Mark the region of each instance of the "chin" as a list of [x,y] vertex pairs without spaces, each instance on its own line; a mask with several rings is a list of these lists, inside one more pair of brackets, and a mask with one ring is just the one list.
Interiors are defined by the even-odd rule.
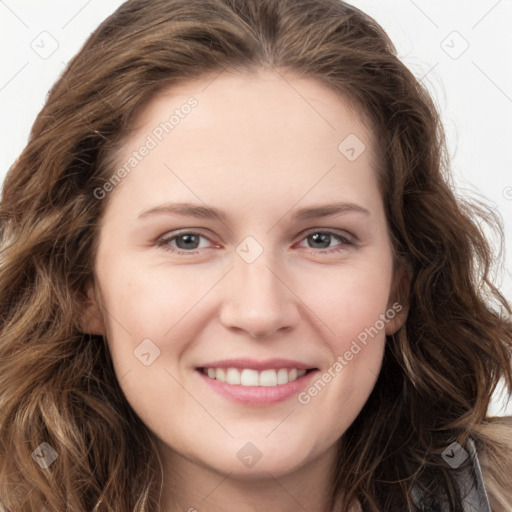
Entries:
[[216,449],[209,448],[206,459],[203,454],[195,454],[194,458],[197,463],[222,474],[230,474],[230,478],[246,480],[251,479],[268,479],[270,473],[274,477],[284,476],[298,470],[306,465],[314,459],[314,455],[310,450],[311,443],[304,444],[304,435],[301,442],[293,443],[272,442],[267,439],[256,440],[253,436],[253,441],[230,440],[229,444],[224,443]]

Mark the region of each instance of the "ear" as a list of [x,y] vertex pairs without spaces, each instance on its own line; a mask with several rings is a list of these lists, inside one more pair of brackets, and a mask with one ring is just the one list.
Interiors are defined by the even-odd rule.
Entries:
[[87,299],[85,305],[85,309],[82,317],[81,326],[81,331],[88,334],[105,336],[105,329],[99,297],[94,281],[92,280],[87,284],[86,291]]
[[394,280],[386,314],[388,321],[385,328],[385,335],[394,335],[405,323],[409,309],[409,292],[412,274],[405,262],[398,265],[394,273]]

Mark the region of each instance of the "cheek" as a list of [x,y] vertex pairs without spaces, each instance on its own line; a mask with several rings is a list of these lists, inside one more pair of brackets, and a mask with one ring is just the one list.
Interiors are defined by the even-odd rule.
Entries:
[[190,311],[212,287],[216,280],[210,273],[200,278],[200,272],[180,267],[176,268],[161,266],[148,267],[147,261],[135,259],[129,261],[117,260],[115,265],[107,261],[98,273],[99,282],[103,284],[102,295],[110,316],[110,324],[118,323],[134,336],[138,336],[162,338]]
[[[207,275],[204,279],[198,279],[196,272],[193,280],[191,274],[182,268],[160,268],[148,269],[147,263],[118,259],[114,262],[104,258],[105,264],[98,266],[98,280],[101,284],[101,294],[104,302],[107,338],[118,377],[130,371],[145,371],[141,363],[156,359],[150,368],[156,368],[166,366],[178,359],[201,329],[201,323],[196,317],[200,310],[197,305],[212,287],[216,277]],[[145,356],[145,361],[138,360],[139,352],[146,355],[149,351],[151,357]]]
[[310,403],[322,410],[330,410],[335,414],[342,414],[347,427],[359,412],[374,387],[381,366],[385,344],[385,325],[394,315],[388,304],[392,270],[392,259],[384,257],[358,265],[326,269],[323,276],[318,274],[318,287],[304,287],[302,293],[307,297],[305,301],[314,313],[322,322],[323,339],[330,354],[330,360],[310,388],[299,398],[299,402],[305,405]]
[[375,329],[379,330],[379,335],[382,339],[385,324],[381,321],[381,315],[386,315],[388,305],[391,281],[391,258],[388,265],[376,262],[336,269],[332,268],[325,271],[325,275],[317,275],[314,281],[320,284],[315,287],[309,286],[303,288],[303,295],[307,297],[306,302],[309,307],[323,322],[329,328],[332,347],[338,353],[342,353],[350,347],[351,342],[359,337],[364,339],[364,333],[372,332],[375,338]]
[[163,405],[171,396],[173,407],[181,411],[187,411],[188,398],[179,382],[183,381],[182,369],[177,364],[201,329],[201,323],[194,317],[199,309],[193,307],[211,287],[207,279],[190,281],[190,274],[182,269],[156,268],[152,270],[145,264],[117,259],[115,263],[107,260],[99,267],[98,280],[102,285],[101,291],[106,311],[107,337],[116,375],[125,397],[144,423],[155,431],[162,427],[160,419]]

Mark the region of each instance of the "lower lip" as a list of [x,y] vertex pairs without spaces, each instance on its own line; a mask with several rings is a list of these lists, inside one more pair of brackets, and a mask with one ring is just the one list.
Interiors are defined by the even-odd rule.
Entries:
[[251,386],[233,385],[210,378],[197,369],[198,374],[209,387],[224,397],[239,403],[252,406],[267,406],[284,401],[297,394],[306,387],[318,370],[311,371],[296,380],[289,383],[275,386]]

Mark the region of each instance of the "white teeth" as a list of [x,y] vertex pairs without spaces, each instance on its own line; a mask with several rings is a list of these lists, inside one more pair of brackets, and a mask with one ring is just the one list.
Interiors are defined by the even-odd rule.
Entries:
[[258,373],[256,370],[248,369],[244,369],[241,373],[241,382],[240,382],[242,386],[258,386],[259,381],[258,378]]
[[253,369],[246,369],[240,370],[236,368],[210,368],[203,370],[204,374],[213,379],[233,385],[240,385],[250,387],[258,386],[269,387],[273,387],[295,381],[303,376],[307,373],[307,369],[290,369],[282,368],[278,370],[270,369],[259,372]]
[[288,371],[289,370],[283,369],[279,369],[277,373],[277,383],[278,385],[285,384],[289,382]]
[[232,385],[240,385],[241,383],[241,375],[240,371],[234,368],[228,368],[226,374],[226,378],[225,382]]
[[269,387],[273,386],[277,386],[277,374],[275,370],[271,369],[267,370],[265,370],[260,373],[259,380],[259,385]]

